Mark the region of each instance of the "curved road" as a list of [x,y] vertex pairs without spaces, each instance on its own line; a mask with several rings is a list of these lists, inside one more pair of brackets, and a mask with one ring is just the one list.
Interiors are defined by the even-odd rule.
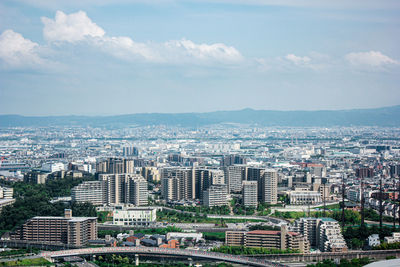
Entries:
[[79,249],[65,250],[50,252],[44,252],[40,254],[40,256],[48,259],[52,259],[60,257],[75,256],[95,255],[108,254],[124,254],[129,253],[143,255],[164,255],[181,256],[193,258],[199,258],[223,261],[228,262],[243,264],[251,266],[284,266],[284,265],[266,260],[260,259],[251,258],[242,256],[234,255],[212,252],[198,251],[194,251],[178,249],[157,248],[147,247],[103,247],[99,248],[91,248]]

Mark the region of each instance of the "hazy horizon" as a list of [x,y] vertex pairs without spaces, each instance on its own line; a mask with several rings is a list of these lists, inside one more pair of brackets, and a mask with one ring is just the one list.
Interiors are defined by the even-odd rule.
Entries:
[[35,117],[50,117],[54,116],[54,117],[58,116],[62,117],[63,116],[82,116],[95,117],[118,116],[138,114],[180,114],[203,113],[226,112],[232,112],[245,110],[266,111],[289,112],[303,112],[303,111],[307,112],[320,111],[342,111],[363,110],[378,109],[387,108],[400,107],[400,105],[394,105],[390,106],[386,106],[366,108],[359,108],[337,109],[327,109],[293,110],[286,110],[264,109],[256,109],[247,107],[247,108],[228,110],[213,110],[201,112],[184,112],[186,111],[180,112],[140,112],[132,113],[98,114],[63,114],[59,115],[45,114],[37,115],[15,114],[11,114],[3,113],[5,114],[0,113],[0,116],[12,116]]

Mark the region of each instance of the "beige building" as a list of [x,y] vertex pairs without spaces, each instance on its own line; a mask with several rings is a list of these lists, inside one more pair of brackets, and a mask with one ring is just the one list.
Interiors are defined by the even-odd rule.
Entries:
[[83,246],[87,244],[89,240],[97,239],[97,217],[72,217],[72,211],[67,209],[65,213],[64,217],[56,217],[40,216],[34,217],[28,220],[15,232],[10,235],[11,239],[15,239],[40,242],[49,242],[59,244],[67,244],[77,246]]
[[272,249],[279,249],[283,250],[290,249],[299,251],[303,253],[309,252],[310,246],[308,240],[298,233],[288,231],[286,226],[282,226],[281,231],[274,231],[258,230],[246,232],[240,231],[227,231],[226,234],[225,242],[227,246],[242,246],[258,248],[258,247]]
[[144,206],[148,204],[148,186],[147,182],[141,175],[129,173],[116,173],[114,174],[99,174],[99,180],[104,181],[106,190],[106,203],[111,204],[130,203],[139,206]]

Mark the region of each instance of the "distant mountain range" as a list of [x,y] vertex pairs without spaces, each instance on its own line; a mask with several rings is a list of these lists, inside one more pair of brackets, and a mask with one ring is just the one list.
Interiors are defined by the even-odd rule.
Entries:
[[123,115],[103,116],[31,116],[9,115],[0,115],[0,127],[31,126],[104,126],[119,127],[129,125],[170,125],[188,127],[192,127],[224,123],[230,123],[251,124],[263,126],[297,126],[301,127],[314,126],[389,126],[400,127],[400,105],[396,106],[370,109],[334,110],[306,111],[282,111],[246,109],[234,111],[221,111],[201,113],[143,113]]

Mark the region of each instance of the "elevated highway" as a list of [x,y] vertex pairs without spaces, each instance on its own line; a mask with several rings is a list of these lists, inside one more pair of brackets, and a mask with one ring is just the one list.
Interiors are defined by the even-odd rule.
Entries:
[[98,248],[90,248],[65,250],[50,252],[44,252],[38,255],[52,261],[58,258],[73,256],[87,256],[111,254],[129,254],[146,256],[171,256],[184,257],[194,259],[205,259],[228,262],[241,264],[251,266],[282,266],[286,266],[265,259],[253,258],[242,256],[211,252],[175,249],[144,247],[102,247]]

